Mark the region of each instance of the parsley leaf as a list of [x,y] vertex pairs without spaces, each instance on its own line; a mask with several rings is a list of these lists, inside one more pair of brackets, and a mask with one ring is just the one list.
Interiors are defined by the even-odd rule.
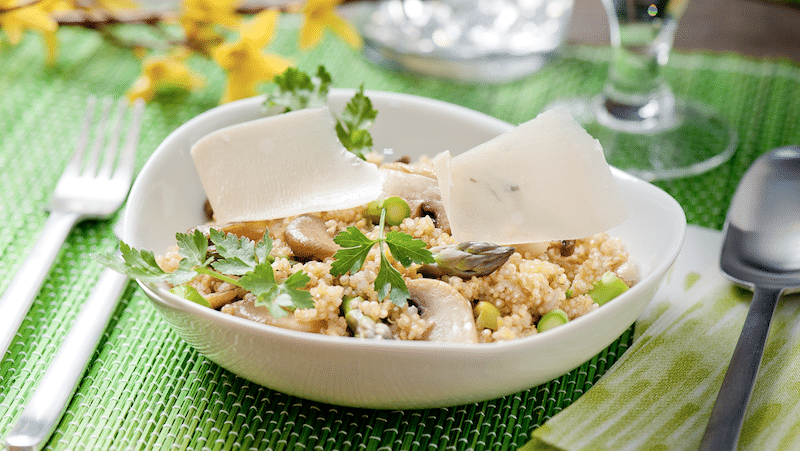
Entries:
[[334,256],[336,260],[333,263],[330,271],[331,275],[338,277],[348,272],[354,273],[360,270],[363,265],[370,250],[379,240],[371,240],[355,227],[351,226],[345,230],[338,233],[333,240],[343,248],[336,252]]
[[214,262],[212,266],[215,270],[225,274],[234,275],[242,275],[253,270],[261,262],[271,262],[274,260],[268,255],[272,247],[272,241],[269,236],[265,236],[260,242],[256,243],[246,237],[239,237],[234,234],[225,234],[212,228],[209,234],[211,242],[215,245],[216,251],[221,258]]
[[383,243],[388,247],[393,258],[406,267],[414,263],[433,263],[434,259],[425,242],[414,238],[403,232],[391,231],[384,237],[383,233],[386,211],[382,208],[379,227],[381,233],[378,239],[372,240],[356,228],[351,226],[334,237],[334,242],[343,247],[334,254],[335,260],[332,265],[330,274],[337,277],[349,272],[354,273],[361,269],[369,252],[375,244],[379,244],[380,252],[380,268],[373,287],[381,300],[388,298],[395,304],[403,307],[411,296],[400,273],[391,264],[383,248]]
[[179,248],[178,253],[183,257],[179,264],[178,269],[174,272],[174,276],[167,280],[174,285],[178,285],[187,282],[197,275],[192,273],[195,267],[202,266],[206,266],[210,263],[211,259],[208,255],[208,239],[203,233],[198,230],[194,230],[191,234],[187,233],[177,233],[176,238]]
[[318,108],[325,105],[331,82],[331,76],[323,66],[319,66],[316,75],[312,76],[294,67],[289,67],[281,74],[275,76],[273,80],[277,87],[277,91],[268,95],[263,105],[268,108],[272,106],[283,106],[286,112],[308,108]]
[[167,282],[174,286],[172,292],[202,305],[211,306],[197,290],[184,284],[201,274],[208,275],[248,290],[256,296],[256,305],[266,306],[272,315],[278,318],[297,308],[310,308],[314,306],[312,295],[304,288],[310,280],[309,276],[302,272],[295,273],[278,284],[271,264],[274,259],[270,254],[273,244],[267,230],[261,241],[256,243],[245,237],[239,237],[231,233],[227,234],[212,228],[207,238],[199,229],[191,233],[177,233],[176,238],[182,258],[177,269],[171,273],[163,271],[157,264],[153,252],[135,249],[120,241],[120,254],[93,255],[97,261],[119,272],[147,283]]
[[93,254],[92,257],[100,263],[114,270],[147,283],[158,282],[166,280],[170,274],[165,272],[157,265],[154,254],[149,251],[140,251],[133,249],[123,242],[120,242],[119,247],[120,247],[121,255],[111,253],[105,254]]
[[[331,76],[321,64],[317,70],[316,74],[312,76],[294,67],[289,67],[282,73],[274,77],[273,81],[277,88],[274,92],[268,93],[264,102],[264,108],[279,106],[284,108],[283,113],[306,108],[318,108],[325,105],[332,80]],[[377,115],[377,111],[373,107],[371,100],[364,93],[363,83],[354,96],[346,105],[340,118],[336,118],[335,130],[339,140],[346,149],[363,160],[374,144],[369,130]]]
[[412,262],[422,264],[428,264],[436,262],[431,253],[427,248],[427,244],[423,240],[416,239],[405,233],[397,231],[388,231],[386,238],[386,243],[393,257],[401,263],[405,267],[410,266]]
[[375,281],[375,287],[378,292],[379,299],[384,299],[388,296],[393,303],[401,307],[405,305],[410,296],[409,292],[401,274],[392,266],[383,252],[381,252],[381,262],[380,269]]
[[256,296],[255,305],[265,306],[276,319],[287,315],[289,310],[297,308],[310,308],[314,306],[312,295],[306,290],[301,290],[310,281],[310,277],[302,272],[294,273],[280,284],[275,281],[273,269],[269,263],[263,263],[256,266],[252,272],[246,274],[236,281],[235,284],[249,291]]
[[372,136],[368,131],[377,116],[377,112],[373,107],[371,101],[364,93],[363,83],[359,90],[347,104],[342,114],[341,118],[337,119],[336,128],[337,136],[346,149],[353,153],[363,160],[365,159],[365,153],[369,152],[373,144]]

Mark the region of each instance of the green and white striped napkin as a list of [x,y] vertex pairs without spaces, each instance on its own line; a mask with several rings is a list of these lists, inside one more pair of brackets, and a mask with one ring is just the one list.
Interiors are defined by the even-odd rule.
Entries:
[[[718,231],[689,226],[683,249],[655,298],[638,320],[633,344],[597,384],[575,402],[532,433],[532,440],[519,450],[615,450],[693,450],[698,448],[725,372],[748,311],[751,292],[735,287],[724,278],[718,265],[722,236]],[[783,296],[777,308],[759,375],[747,412],[739,446],[740,450],[777,450],[800,449],[800,301],[800,295]]]

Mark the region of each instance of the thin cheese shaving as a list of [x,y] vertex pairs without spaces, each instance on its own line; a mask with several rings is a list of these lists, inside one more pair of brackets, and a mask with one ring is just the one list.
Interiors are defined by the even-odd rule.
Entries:
[[604,157],[601,144],[575,122],[565,109],[547,111],[508,132],[455,157],[446,152],[435,157],[434,164],[453,236],[459,241],[478,240],[504,245],[587,237],[614,227],[626,219],[630,211]]
[[218,130],[199,140],[191,149],[192,157],[217,221],[221,223],[272,219],[314,212],[352,208],[375,200],[381,193],[381,181],[377,166],[360,159],[345,149],[336,136],[334,119],[327,107],[306,109],[250,121]]

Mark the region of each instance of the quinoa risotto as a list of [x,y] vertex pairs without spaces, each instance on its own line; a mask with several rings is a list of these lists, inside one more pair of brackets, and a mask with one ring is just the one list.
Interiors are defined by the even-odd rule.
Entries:
[[[473,321],[479,314],[478,303],[491,304],[496,319],[488,327],[479,320],[476,328],[477,342],[486,343],[513,339],[536,334],[538,321],[549,312],[560,309],[570,321],[600,307],[588,293],[604,274],[613,273],[628,286],[635,284],[638,277],[621,240],[604,233],[585,238],[515,246],[503,264],[488,275],[467,277],[440,275],[433,277],[454,288],[474,310]],[[286,240],[285,233],[295,217],[264,221],[273,241],[270,255],[276,258],[272,264],[276,281],[280,282],[300,270],[311,278],[306,287],[313,299],[313,308],[298,308],[283,318],[274,318],[265,307],[256,305],[254,296],[246,290],[208,275],[199,275],[188,283],[215,308],[225,313],[281,327],[335,336],[353,336],[354,332],[346,320],[343,302],[355,298],[347,308],[358,310],[360,315],[377,326],[369,336],[407,340],[426,340],[437,322],[413,299],[401,307],[387,298],[381,301],[374,287],[380,264],[380,248],[376,245],[370,250],[360,271],[335,277],[330,272],[335,257],[329,255],[320,259],[299,258]],[[422,241],[430,248],[457,244],[442,219],[424,209],[418,214],[412,214],[397,225],[387,226],[386,230],[403,232]],[[357,208],[306,215],[318,219],[331,239],[349,227],[356,227],[372,240],[379,236],[379,226],[367,217],[367,205]],[[392,163],[382,167],[391,170],[400,164],[403,171],[424,177],[434,176],[430,160],[424,158],[415,164]],[[419,270],[422,265],[414,263],[405,267],[389,255],[388,260],[407,282],[431,276]],[[166,272],[174,271],[182,258],[176,248],[157,258],[158,265]],[[380,156],[371,153],[369,160],[380,165]],[[406,199],[413,205],[414,199]]]

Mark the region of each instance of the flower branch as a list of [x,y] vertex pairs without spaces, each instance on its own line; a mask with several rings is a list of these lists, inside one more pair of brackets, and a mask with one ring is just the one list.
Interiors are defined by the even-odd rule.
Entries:
[[[57,29],[62,26],[76,26],[96,31],[110,44],[132,49],[138,55],[143,56],[142,71],[127,93],[130,99],[141,98],[149,102],[159,91],[166,89],[196,90],[206,86],[204,77],[191,68],[190,61],[193,56],[213,60],[226,72],[227,78],[221,103],[255,95],[259,84],[270,81],[293,63],[285,58],[265,51],[274,37],[282,13],[300,13],[304,21],[299,31],[298,47],[304,51],[318,45],[325,31],[329,30],[354,48],[361,48],[362,40],[356,29],[336,13],[336,7],[346,0],[301,0],[280,5],[262,0],[182,0],[176,11],[149,10],[139,7],[130,0],[31,0],[19,4],[14,0],[0,0],[0,29],[12,45],[18,44],[25,32],[32,31],[42,36],[48,52],[47,63],[57,64]],[[118,26],[145,25],[156,31],[157,37],[151,41],[124,39],[114,32]]]

